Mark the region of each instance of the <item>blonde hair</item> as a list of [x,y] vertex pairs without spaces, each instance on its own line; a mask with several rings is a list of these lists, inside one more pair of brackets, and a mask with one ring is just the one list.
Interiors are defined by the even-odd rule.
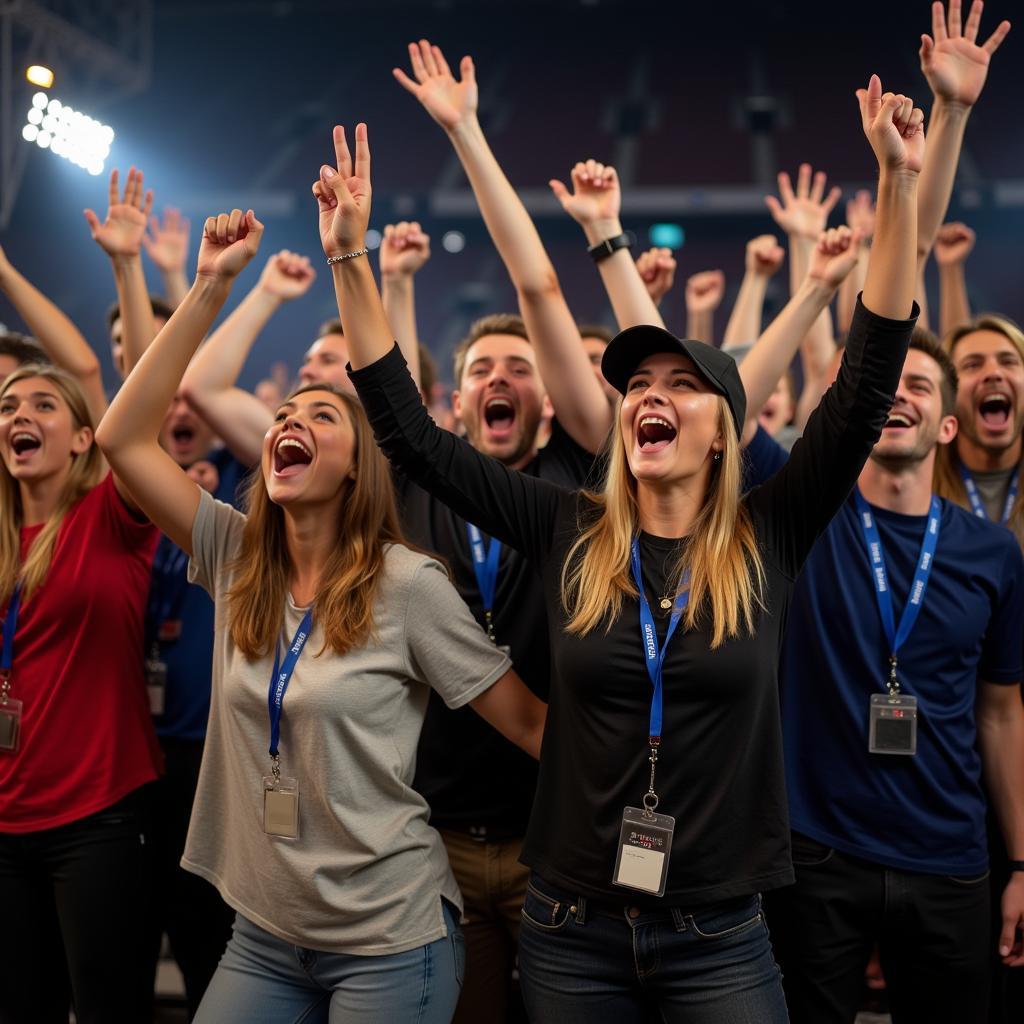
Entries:
[[[22,583],[22,600],[27,602],[45,581],[52,559],[57,538],[65,516],[74,505],[100,482],[105,466],[101,452],[92,442],[87,451],[80,454],[70,454],[70,468],[56,508],[33,541],[22,565],[20,532],[23,525],[23,510],[20,485],[4,464],[0,479],[0,559],[0,598],[7,601],[18,583]],[[40,377],[52,384],[69,409],[74,429],[94,429],[87,404],[78,384],[68,373],[50,365],[31,363],[19,367],[7,377],[0,389],[0,395],[5,394],[12,384],[27,378]]]
[[[293,391],[291,398],[308,391],[327,391],[341,403],[354,432],[353,462],[354,479],[346,484],[348,488],[337,523],[338,542],[323,569],[314,603],[314,622],[322,625],[325,641],[321,653],[329,647],[339,656],[372,639],[374,628],[373,605],[388,544],[406,544],[399,525],[389,467],[378,447],[358,399],[329,384],[311,384]],[[285,536],[284,511],[270,500],[262,473],[254,473],[245,497],[247,519],[238,556],[229,569],[237,574],[228,594],[229,627],[234,644],[249,659],[261,658],[273,650],[282,626],[291,567]]]
[[[932,484],[938,495],[966,509],[971,510],[961,474],[961,462],[958,450],[958,443],[956,439],[948,445],[940,445],[936,458]],[[1013,345],[1024,363],[1024,331],[1012,320],[997,314],[988,313],[976,316],[952,329],[944,340],[944,347],[952,359],[956,345],[968,335],[980,331],[987,330],[1002,335]],[[1020,545],[1024,546],[1024,492],[1020,492],[1012,508],[1007,525],[1015,535]]]
[[[669,578],[679,578],[688,569],[690,598],[682,624],[689,630],[705,622],[710,622],[713,649],[743,631],[752,632],[756,606],[762,606],[765,575],[749,510],[740,500],[742,466],[739,439],[725,398],[717,395],[719,424],[725,440],[721,461],[715,464],[706,498]],[[611,437],[608,467],[603,491],[583,493],[590,506],[589,522],[580,522],[580,535],[568,552],[561,574],[562,604],[569,618],[566,631],[582,637],[603,625],[606,634],[621,612],[624,598],[639,596],[630,569],[631,545],[638,532],[637,482],[629,468],[618,416]]]

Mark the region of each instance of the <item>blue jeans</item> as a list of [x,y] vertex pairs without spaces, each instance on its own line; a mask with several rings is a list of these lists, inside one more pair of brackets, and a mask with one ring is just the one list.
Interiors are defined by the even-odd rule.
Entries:
[[779,970],[775,964],[758,896],[744,897],[692,912],[675,906],[649,912],[629,905],[626,889],[622,905],[601,905],[562,889],[533,874],[523,908],[520,942],[521,983],[531,1024],[646,1024],[652,1012],[668,1024],[785,1024],[788,1020]]
[[465,958],[463,940],[455,911],[444,902],[444,914],[448,935],[431,943],[399,954],[367,956],[320,952],[295,946],[270,934],[240,914],[236,916],[232,937],[200,1005],[194,1024],[374,1024],[448,1024],[454,1012],[462,982]]

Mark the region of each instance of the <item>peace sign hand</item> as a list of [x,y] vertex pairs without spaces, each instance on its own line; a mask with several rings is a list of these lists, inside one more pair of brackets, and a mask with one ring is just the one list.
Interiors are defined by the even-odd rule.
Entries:
[[321,167],[319,179],[312,186],[313,195],[318,200],[320,237],[325,254],[330,258],[363,249],[371,206],[370,155],[366,123],[358,123],[355,130],[356,153],[354,167],[343,126],[336,126],[332,132],[336,156],[336,168],[325,164]]

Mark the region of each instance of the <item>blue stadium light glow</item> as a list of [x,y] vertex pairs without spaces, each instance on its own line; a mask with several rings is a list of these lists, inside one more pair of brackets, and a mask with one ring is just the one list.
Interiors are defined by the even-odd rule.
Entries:
[[658,223],[651,225],[649,231],[649,238],[651,245],[676,250],[682,248],[685,238],[684,228],[680,225],[673,223]]
[[33,96],[26,123],[22,130],[22,138],[52,152],[94,175],[101,175],[114,138],[113,129],[41,92]]

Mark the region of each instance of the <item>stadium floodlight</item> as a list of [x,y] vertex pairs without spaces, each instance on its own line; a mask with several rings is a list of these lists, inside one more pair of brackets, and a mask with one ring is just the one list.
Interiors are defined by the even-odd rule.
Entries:
[[26,70],[26,78],[30,84],[45,89],[52,87],[54,80],[54,73],[50,68],[40,65],[31,65]]
[[460,231],[454,230],[450,230],[445,233],[442,238],[442,247],[449,253],[456,254],[462,251],[465,247],[466,242],[465,237]]
[[97,176],[102,172],[114,138],[113,129],[83,114],[57,99],[40,92],[34,95],[22,133],[24,139],[52,152]]

